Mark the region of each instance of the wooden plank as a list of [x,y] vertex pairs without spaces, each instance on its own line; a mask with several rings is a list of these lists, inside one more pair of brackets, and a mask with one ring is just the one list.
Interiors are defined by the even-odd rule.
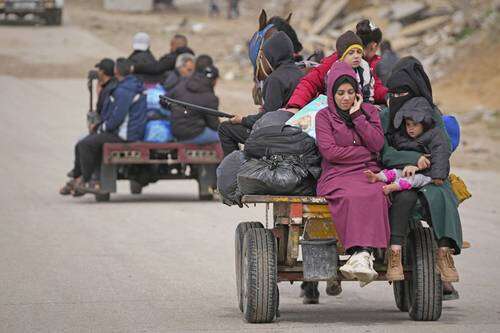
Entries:
[[392,46],[392,48],[396,51],[401,51],[406,49],[410,47],[416,46],[421,40],[421,38],[417,37],[413,37],[405,38],[407,37],[403,37],[396,39],[391,42]]
[[245,195],[242,199],[242,203],[299,203],[312,204],[325,205],[328,203],[324,197],[302,196],[284,196],[262,195]]
[[407,26],[402,29],[400,33],[400,36],[408,37],[421,35],[438,27],[448,22],[452,18],[446,15],[444,16],[438,16],[429,18],[415,23]]
[[324,10],[326,10],[313,25],[308,33],[315,34],[319,34],[339,15],[344,9],[349,2],[346,0],[341,0],[336,2]]

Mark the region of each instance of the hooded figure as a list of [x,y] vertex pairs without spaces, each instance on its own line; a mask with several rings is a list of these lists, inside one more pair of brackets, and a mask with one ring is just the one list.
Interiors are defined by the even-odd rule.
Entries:
[[[420,151],[397,149],[394,145],[398,135],[394,121],[399,112],[412,112],[412,106],[416,104],[410,104],[406,107],[406,103],[416,103],[415,98],[424,98],[428,104],[423,110],[431,115],[435,127],[444,130],[444,125],[441,114],[433,102],[432,90],[429,78],[426,74],[421,63],[413,57],[403,57],[394,67],[387,83],[390,92],[399,94],[408,93],[397,97],[390,97],[389,102],[389,111],[380,113],[381,120],[386,134],[387,141],[381,153],[381,160],[384,168],[401,168],[408,165],[417,166],[424,155]],[[425,198],[426,212],[432,222],[432,228],[440,248],[453,248],[455,254],[459,254],[462,246],[462,232],[460,218],[457,208],[458,202],[452,191],[449,181],[445,180],[444,185],[438,186],[431,184],[425,186],[418,190],[402,192],[395,194],[392,199],[391,213],[391,226],[394,231],[394,225],[407,220],[412,217],[414,204],[420,199],[422,202]],[[409,227],[398,235],[405,238]],[[445,262],[452,262],[451,256]],[[403,120],[403,114],[397,118]],[[431,168],[435,162],[431,160]],[[449,138],[446,136],[450,148]],[[391,245],[394,243],[391,236]],[[438,260],[443,260],[440,256]]]
[[[215,94],[214,85],[219,75],[218,69],[214,66],[207,66],[209,67],[199,69],[191,76],[183,80],[167,95],[172,98],[197,105],[218,110],[219,104],[219,99]],[[219,125],[219,119],[215,116],[206,114],[202,111],[187,109],[181,106],[173,105],[171,118],[173,135],[180,141],[185,141],[197,138],[207,128],[214,132],[216,131]],[[214,134],[212,142],[218,141],[218,137]]]
[[406,95],[397,97],[391,97],[389,102],[390,118],[390,130],[394,129],[393,124],[394,118],[399,109],[408,101],[414,97],[424,97],[434,109],[435,107],[432,94],[432,89],[429,78],[425,72],[423,67],[419,60],[411,56],[406,56],[396,63],[387,82],[387,87],[391,93],[402,94],[407,93]]
[[[275,111],[285,106],[300,80],[303,75],[302,71],[296,66],[293,57],[294,50],[292,42],[286,33],[280,31],[275,33],[267,40],[263,43],[263,60],[266,71],[270,71],[269,76],[264,80],[263,87],[263,106],[264,112]],[[262,111],[261,113],[244,117],[242,121],[242,125],[251,128],[256,121],[263,115]]]
[[[430,154],[431,167],[422,171],[423,174],[433,179],[447,179],[450,169],[450,162],[451,150],[449,141],[444,130],[436,126],[434,119],[432,117],[432,107],[424,97],[416,97],[405,103],[396,115],[394,121],[394,128],[398,129],[393,138],[392,146],[399,150],[416,151],[425,154]],[[415,122],[423,125],[424,131],[420,136],[414,139],[410,137],[407,133],[404,122],[405,119],[409,119]]]
[[335,95],[341,83],[351,83],[356,92],[360,93],[357,83],[356,75],[351,67],[343,62],[337,62],[332,66],[327,79],[327,89],[328,107],[319,111],[316,117],[316,136],[318,148],[323,158],[322,165],[322,173],[318,182],[317,191],[318,195],[325,196],[328,201],[330,211],[343,246],[350,253],[357,252],[356,247],[385,248],[389,242],[388,200],[381,190],[379,185],[367,182],[363,172],[368,169],[377,172],[381,170],[378,164],[378,153],[385,142],[377,108],[368,103],[362,103],[359,110],[351,114],[349,110],[345,111],[339,108],[335,102]]

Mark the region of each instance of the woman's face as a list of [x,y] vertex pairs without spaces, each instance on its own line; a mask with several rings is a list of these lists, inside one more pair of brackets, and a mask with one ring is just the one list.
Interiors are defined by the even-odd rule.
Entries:
[[348,111],[352,106],[354,104],[356,92],[355,90],[350,83],[344,83],[339,86],[339,87],[335,93],[334,97],[336,105],[342,110],[344,111]]
[[364,51],[364,55],[365,59],[369,60],[373,58],[378,50],[379,46],[379,44],[375,42],[371,42],[365,47]]
[[350,65],[352,68],[356,68],[360,66],[363,55],[363,51],[358,48],[354,48],[356,49],[351,49],[344,57],[343,61]]

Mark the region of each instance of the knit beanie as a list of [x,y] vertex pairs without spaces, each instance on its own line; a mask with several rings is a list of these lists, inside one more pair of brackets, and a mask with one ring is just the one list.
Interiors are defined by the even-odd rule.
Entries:
[[337,54],[340,60],[343,60],[344,56],[351,50],[357,48],[363,50],[362,42],[361,38],[352,31],[347,31],[338,38],[336,42],[336,48]]

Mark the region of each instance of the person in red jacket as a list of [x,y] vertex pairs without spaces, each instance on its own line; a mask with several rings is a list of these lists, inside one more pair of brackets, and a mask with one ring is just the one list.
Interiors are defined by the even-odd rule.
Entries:
[[[338,56],[336,52],[331,55],[323,59],[320,65],[310,71],[307,75],[303,77],[293,93],[287,104],[287,108],[292,112],[302,108],[319,94],[325,92],[326,86],[325,78],[332,65],[338,60]],[[364,48],[364,58],[369,64],[375,81],[374,90],[374,99],[376,104],[386,104],[385,97],[387,93],[387,88],[382,83],[380,79],[375,72],[375,67],[382,58],[376,54],[382,38],[382,34],[381,30],[373,25],[370,21],[365,19],[357,23],[356,29],[356,33],[362,40]]]

